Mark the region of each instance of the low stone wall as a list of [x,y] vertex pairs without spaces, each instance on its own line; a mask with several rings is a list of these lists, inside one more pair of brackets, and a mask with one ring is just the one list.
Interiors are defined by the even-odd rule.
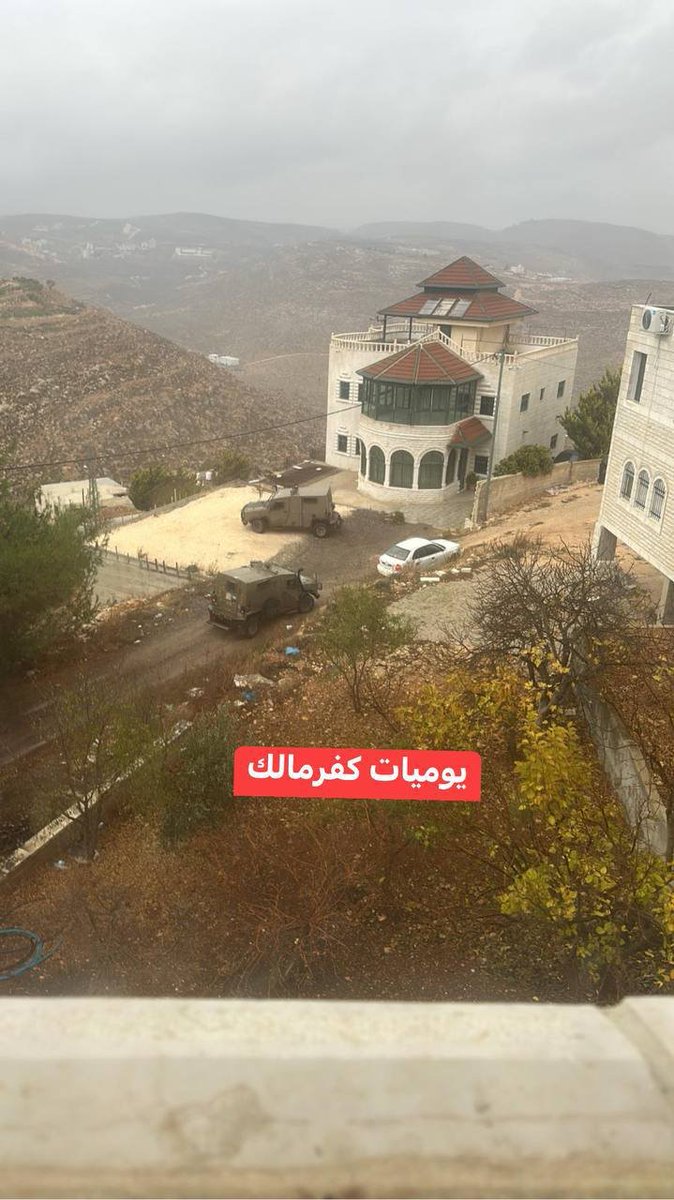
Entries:
[[674,1000],[662,997],[628,999],[615,1008],[553,1004],[381,1003],[17,997],[0,1001],[0,1159],[0,1197],[67,1197],[95,1196],[268,1197],[673,1197],[674,1130],[671,1101],[674,1085]]
[[588,688],[577,686],[576,691],[601,763],[607,777],[622,803],[633,828],[639,827],[641,842],[659,856],[666,857],[667,825],[666,811],[642,754],[620,719],[602,698]]
[[[599,468],[599,460],[583,460],[583,461],[559,463],[554,465],[550,474],[530,477],[518,474],[493,477],[490,484],[489,507],[489,517],[494,516],[518,507],[535,497],[541,495],[549,488],[597,480]],[[479,481],[476,487],[471,518],[473,525],[479,525],[484,517],[484,510],[486,481]]]

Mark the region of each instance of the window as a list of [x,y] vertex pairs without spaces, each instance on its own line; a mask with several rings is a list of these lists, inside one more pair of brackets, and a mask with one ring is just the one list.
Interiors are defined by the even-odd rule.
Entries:
[[553,450],[557,447],[558,435],[556,434],[550,438],[549,445],[549,449]]
[[345,434],[337,434],[337,451],[340,453],[348,453],[348,436]]
[[413,559],[416,560],[422,559],[442,552],[442,547],[433,543],[429,543],[416,549],[413,554]]
[[347,380],[340,380],[339,382],[338,395],[340,400],[350,400],[350,382]]
[[360,447],[360,473],[364,478],[367,473],[367,450],[365,445],[361,440]]
[[620,489],[620,496],[626,500],[630,500],[633,488],[635,473],[635,469],[632,462],[627,462],[624,467],[623,472]]
[[662,517],[666,495],[666,487],[663,479],[657,478],[654,482],[649,511],[648,516],[658,521]]
[[488,472],[489,457],[485,455],[475,455],[473,469],[476,475],[486,475]]
[[491,396],[483,395],[480,399],[480,407],[479,409],[480,415],[493,416],[495,407],[495,396]]
[[563,380],[558,383],[557,392],[557,399],[564,397],[565,387],[565,380]]
[[530,397],[530,393],[526,393],[521,396],[520,405],[520,412],[524,412],[528,409]]
[[385,480],[385,459],[383,451],[377,445],[370,448],[369,459],[369,480],[379,484],[384,484]]
[[545,395],[545,387],[541,387],[540,389],[539,396],[539,402],[543,402]]
[[647,355],[641,352],[634,352],[632,360],[627,396],[628,400],[639,403],[641,397],[646,365]]
[[650,481],[648,472],[645,469],[639,472],[634,502],[635,507],[645,510]]
[[441,452],[437,451],[429,451],[422,457],[419,469],[419,478],[418,487],[421,489],[433,489],[442,487],[444,463],[444,458]]
[[389,478],[389,486],[394,487],[409,488],[413,488],[414,466],[414,460],[412,455],[408,452],[404,450],[397,450],[391,455]]
[[456,466],[456,449],[452,448],[449,453],[447,464],[445,479],[445,484],[448,485],[454,482]]
[[358,403],[362,405],[363,395],[363,383],[361,380],[357,385],[357,394],[356,398]]

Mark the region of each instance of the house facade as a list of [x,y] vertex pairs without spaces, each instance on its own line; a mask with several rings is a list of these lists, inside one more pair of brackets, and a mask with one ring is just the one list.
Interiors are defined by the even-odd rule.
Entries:
[[[467,474],[486,475],[491,456],[495,463],[525,443],[549,445],[554,456],[568,444],[557,418],[572,396],[578,339],[529,335],[521,327],[534,310],[502,294],[503,283],[465,256],[423,281],[417,294],[380,311],[377,324],[362,332],[333,335],[330,348],[327,411],[326,461],[331,465],[358,471],[358,489],[409,515],[432,500],[450,499],[463,490]],[[502,379],[495,442],[493,428],[499,373]]]
[[664,577],[660,616],[666,624],[674,624],[674,514],[670,494],[674,481],[674,310],[635,304],[632,308],[619,394],[600,511],[593,542],[596,557],[612,559],[619,541],[648,562]]

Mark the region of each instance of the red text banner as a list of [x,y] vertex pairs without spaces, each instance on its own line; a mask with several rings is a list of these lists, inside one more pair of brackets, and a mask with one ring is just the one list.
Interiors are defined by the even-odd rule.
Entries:
[[481,761],[477,752],[325,748],[271,747],[242,746],[236,749],[234,757],[234,796],[260,797],[399,800],[412,801],[480,801]]

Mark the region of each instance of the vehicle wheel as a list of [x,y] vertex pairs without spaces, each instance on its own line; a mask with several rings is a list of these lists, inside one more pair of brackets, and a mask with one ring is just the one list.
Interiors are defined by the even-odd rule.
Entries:
[[316,537],[321,538],[325,538],[328,532],[328,526],[325,522],[317,521],[313,527],[313,532]]
[[264,533],[267,527],[266,521],[262,519],[254,519],[251,523],[251,527],[253,531],[259,534]]
[[308,613],[313,609],[315,602],[314,596],[307,592],[304,592],[299,599],[298,608],[300,613]]
[[256,636],[259,630],[259,617],[256,615],[252,615],[247,618],[244,627],[244,633],[246,637],[251,638]]

